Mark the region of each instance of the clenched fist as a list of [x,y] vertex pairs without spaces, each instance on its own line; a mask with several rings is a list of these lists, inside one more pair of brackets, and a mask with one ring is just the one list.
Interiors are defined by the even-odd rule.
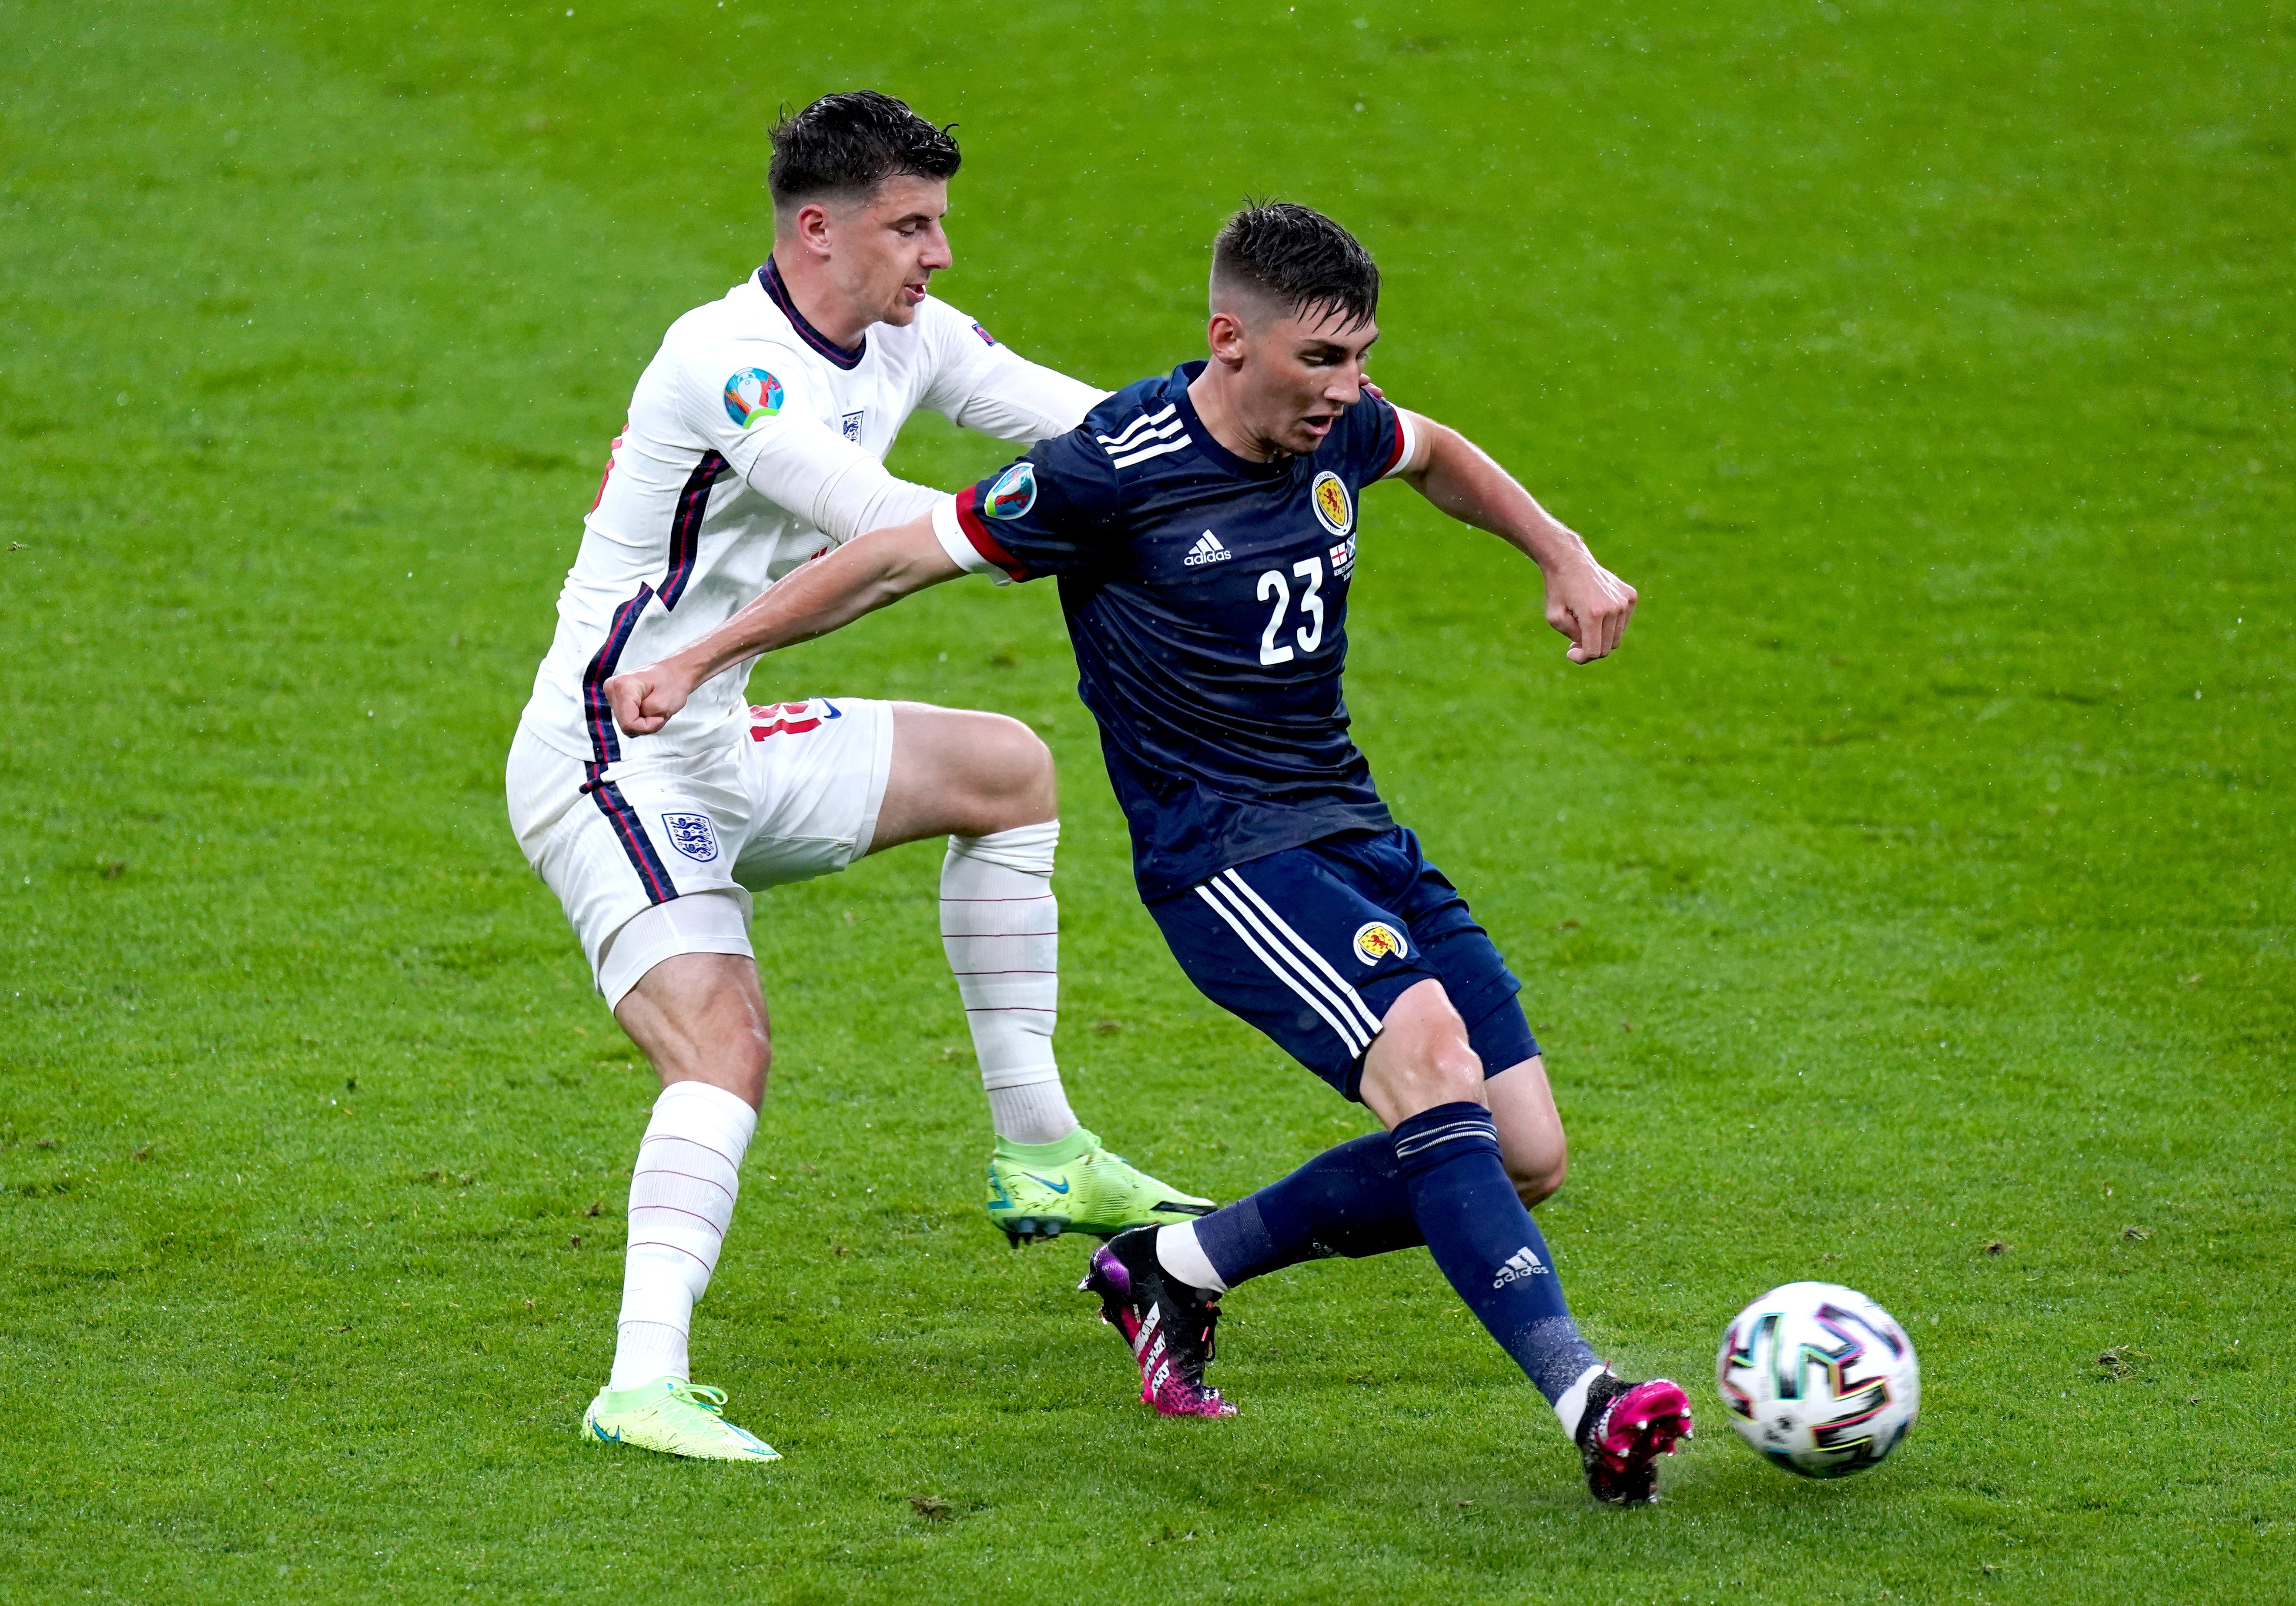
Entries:
[[604,688],[618,725],[627,735],[653,734],[686,705],[695,683],[677,668],[673,660],[668,660],[609,678]]
[[1572,642],[1565,653],[1570,661],[1583,664],[1607,655],[1618,647],[1639,598],[1635,589],[1587,556],[1547,575],[1546,612],[1548,624]]

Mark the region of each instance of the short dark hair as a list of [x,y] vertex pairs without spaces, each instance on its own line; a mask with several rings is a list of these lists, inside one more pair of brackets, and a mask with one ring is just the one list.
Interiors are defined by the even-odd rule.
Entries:
[[1379,270],[1368,252],[1346,229],[1322,213],[1296,203],[1271,201],[1248,205],[1227,219],[1214,241],[1210,286],[1215,307],[1225,289],[1253,291],[1280,307],[1287,316],[1322,308],[1343,317],[1346,329],[1360,326],[1375,316],[1380,284]]
[[958,171],[962,156],[949,129],[934,126],[898,99],[869,89],[824,94],[794,114],[785,111],[768,131],[774,152],[768,168],[768,186],[777,210],[827,195],[848,201],[865,200],[885,179],[902,175],[945,180]]

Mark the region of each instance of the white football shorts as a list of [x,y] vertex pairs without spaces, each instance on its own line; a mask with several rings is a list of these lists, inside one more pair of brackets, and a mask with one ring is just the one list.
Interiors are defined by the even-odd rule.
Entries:
[[679,952],[752,954],[747,933],[752,891],[841,871],[870,848],[887,783],[893,738],[891,705],[873,700],[819,699],[752,707],[741,736],[726,749],[683,758],[622,759],[599,768],[558,751],[521,723],[507,759],[506,789],[511,824],[527,860],[560,899],[611,1009],[652,966]]

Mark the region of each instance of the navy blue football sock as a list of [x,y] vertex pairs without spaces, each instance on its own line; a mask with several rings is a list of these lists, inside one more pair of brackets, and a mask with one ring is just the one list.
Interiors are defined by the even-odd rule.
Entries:
[[1570,1317],[1544,1240],[1506,1176],[1492,1117],[1480,1104],[1463,1102],[1436,1107],[1398,1123],[1389,1136],[1419,1225],[1438,1266],[1490,1333],[1553,1405],[1598,1363]]
[[1301,1261],[1339,1256],[1360,1258],[1423,1243],[1390,1134],[1374,1132],[1316,1155],[1286,1177],[1192,1224],[1194,1238],[1226,1287]]

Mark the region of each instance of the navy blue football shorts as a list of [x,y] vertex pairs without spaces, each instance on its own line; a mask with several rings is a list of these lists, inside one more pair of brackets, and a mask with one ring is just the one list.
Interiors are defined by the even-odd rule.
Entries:
[[1455,887],[1423,857],[1414,833],[1398,826],[1382,833],[1332,836],[1234,866],[1187,893],[1148,905],[1184,971],[1206,996],[1256,1027],[1353,1102],[1358,1102],[1364,1056],[1397,997],[1423,979],[1439,979],[1488,1076],[1507,1069],[1540,1052],[1516,997],[1521,987]]

